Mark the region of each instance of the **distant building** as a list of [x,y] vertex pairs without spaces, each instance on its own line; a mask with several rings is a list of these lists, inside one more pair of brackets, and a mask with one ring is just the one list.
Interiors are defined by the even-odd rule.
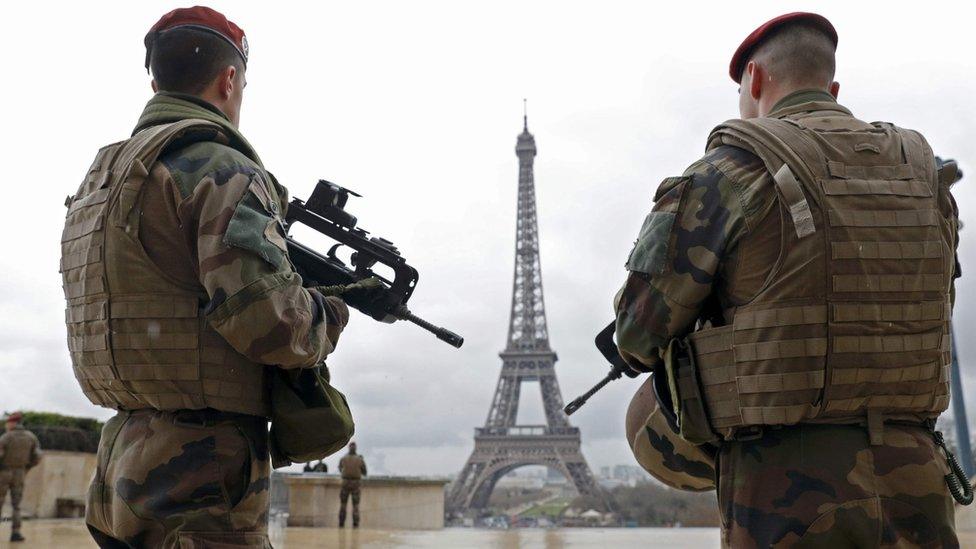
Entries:
[[647,472],[640,467],[632,465],[614,465],[612,473],[612,479],[620,481],[628,485],[632,486],[639,482],[647,480],[650,478]]
[[601,487],[608,490],[621,486],[628,486],[633,487],[639,483],[651,481],[651,477],[641,468],[637,466],[625,464],[620,464],[612,466],[601,466],[598,482]]

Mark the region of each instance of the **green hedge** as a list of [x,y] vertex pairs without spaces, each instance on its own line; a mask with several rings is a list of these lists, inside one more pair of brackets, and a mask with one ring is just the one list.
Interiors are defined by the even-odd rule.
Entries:
[[23,425],[38,437],[42,449],[96,453],[103,423],[93,418],[68,416],[51,412],[23,411]]
[[64,427],[78,429],[90,432],[100,433],[103,425],[103,423],[95,419],[82,417],[69,416],[50,412],[28,411],[23,411],[23,424],[39,427]]

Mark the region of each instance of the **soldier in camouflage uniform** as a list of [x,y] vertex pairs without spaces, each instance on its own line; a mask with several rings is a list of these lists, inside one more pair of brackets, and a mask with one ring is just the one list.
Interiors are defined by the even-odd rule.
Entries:
[[17,542],[26,541],[20,532],[22,523],[20,505],[23,494],[25,476],[28,471],[39,463],[41,459],[40,445],[36,436],[21,425],[22,416],[21,412],[14,412],[6,418],[4,435],[0,435],[0,508],[2,508],[8,490],[11,496],[12,522],[10,541]]
[[664,179],[627,263],[629,276],[615,299],[617,340],[621,355],[635,371],[654,373],[635,396],[627,415],[627,436],[641,465],[669,484],[682,489],[707,490],[717,486],[723,545],[737,547],[955,547],[953,503],[946,485],[947,461],[933,437],[934,420],[948,403],[948,331],[954,278],[959,274],[955,253],[959,216],[948,188],[954,177],[942,172],[921,135],[889,125],[863,123],[835,102],[839,87],[833,80],[836,33],[826,18],[799,12],[776,18],[755,31],[738,50],[729,71],[740,87],[741,120],[727,122],[714,131],[706,154],[678,177]]
[[238,128],[248,46],[242,30],[212,9],[197,7],[167,13],[146,35],[147,67],[152,69],[154,91],[129,140],[102,148],[76,194],[69,198],[61,261],[67,305],[68,342],[76,377],[91,402],[120,411],[104,427],[99,447],[97,471],[89,492],[86,521],[95,540],[102,547],[270,547],[267,535],[270,467],[268,429],[271,369],[316,367],[333,350],[349,315],[343,301],[303,287],[288,258],[282,222],[288,193],[265,168]]
[[348,447],[348,453],[339,461],[339,469],[342,480],[340,495],[339,528],[344,527],[347,513],[347,503],[351,496],[353,509],[352,517],[353,521],[353,528],[358,528],[360,521],[359,507],[361,496],[361,478],[367,474],[366,464],[362,456],[357,453],[357,446],[355,442],[351,442]]

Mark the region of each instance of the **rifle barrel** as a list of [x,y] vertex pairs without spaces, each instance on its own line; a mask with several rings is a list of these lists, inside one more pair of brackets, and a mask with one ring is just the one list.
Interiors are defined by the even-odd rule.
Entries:
[[564,412],[567,415],[571,415],[585,404],[589,398],[604,387],[610,382],[621,377],[621,373],[617,369],[612,369],[604,378],[588,391],[564,407]]
[[405,308],[398,313],[397,317],[408,321],[434,334],[439,339],[448,343],[456,348],[460,348],[464,341],[463,337],[447,329],[435,325],[415,315]]

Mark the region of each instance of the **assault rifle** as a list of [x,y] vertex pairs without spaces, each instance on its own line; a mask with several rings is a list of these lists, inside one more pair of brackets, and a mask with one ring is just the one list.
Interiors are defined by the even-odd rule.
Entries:
[[[406,304],[415,289],[419,275],[416,269],[409,265],[393,243],[381,237],[370,236],[369,232],[357,226],[357,218],[346,211],[344,207],[350,195],[360,197],[357,193],[325,180],[320,180],[308,200],[293,199],[289,205],[285,221],[287,247],[291,261],[308,286],[347,286],[371,279],[378,280],[373,287],[343,294],[343,299],[348,305],[381,322],[391,323],[397,320],[406,320],[432,333],[438,338],[459,349],[463,343],[462,337],[444,328],[434,325],[411,313]],[[324,255],[298,242],[287,233],[297,222],[327,236],[337,243]],[[348,265],[335,254],[342,245],[353,249]],[[386,265],[393,273],[392,280],[377,273],[372,268],[377,264]]]
[[623,375],[633,378],[638,374],[630,369],[620,355],[617,347],[613,339],[615,328],[615,322],[610,322],[596,337],[594,342],[597,348],[610,364],[611,368],[609,373],[591,389],[564,407],[564,411],[567,415],[571,415],[585,404],[588,399],[612,381],[618,379]]

